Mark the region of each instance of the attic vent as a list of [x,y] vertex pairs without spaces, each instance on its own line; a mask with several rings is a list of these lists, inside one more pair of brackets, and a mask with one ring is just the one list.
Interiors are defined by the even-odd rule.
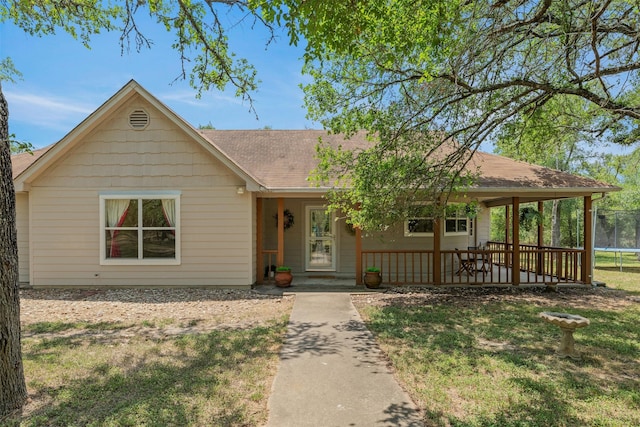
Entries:
[[132,128],[136,130],[141,130],[147,127],[149,123],[149,116],[146,111],[139,109],[130,113],[129,118],[129,123]]

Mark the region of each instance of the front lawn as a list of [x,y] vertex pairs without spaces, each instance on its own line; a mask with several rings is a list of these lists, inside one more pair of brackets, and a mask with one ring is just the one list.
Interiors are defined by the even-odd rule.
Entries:
[[30,398],[24,415],[0,423],[11,426],[252,426],[265,424],[267,417],[267,401],[272,380],[277,368],[279,351],[287,325],[288,313],[260,326],[174,335],[167,334],[163,326],[148,322],[131,325],[115,323],[37,323],[24,327],[23,357]]
[[[404,293],[375,296],[354,296],[354,302],[390,360],[399,378],[418,405],[424,410],[426,425],[433,426],[621,426],[640,425],[640,302],[640,268],[634,270],[625,262],[622,273],[599,259],[596,279],[608,283],[609,288],[584,291],[562,289],[557,293],[539,289],[438,289],[420,293]],[[591,325],[575,332],[576,349],[582,353],[582,360],[563,359],[554,354],[562,336],[559,329],[537,317],[541,311],[557,311],[578,314],[590,319]]]

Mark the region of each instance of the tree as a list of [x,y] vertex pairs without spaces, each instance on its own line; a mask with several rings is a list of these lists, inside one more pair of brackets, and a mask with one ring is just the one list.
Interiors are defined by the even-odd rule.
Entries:
[[[138,49],[151,46],[151,42],[139,30],[134,17],[144,8],[161,25],[176,35],[174,46],[183,65],[182,73],[178,78],[189,79],[191,84],[200,94],[212,88],[224,89],[228,85],[235,87],[237,95],[251,102],[251,91],[256,89],[256,72],[246,60],[236,57],[230,52],[224,26],[218,16],[225,11],[235,10],[239,20],[250,20],[272,29],[269,23],[244,1],[225,0],[215,1],[158,0],[138,1],[128,0],[116,3],[81,0],[73,2],[43,2],[34,0],[0,1],[0,22],[11,21],[32,36],[50,35],[60,31],[68,32],[88,47],[92,36],[102,31],[120,31],[122,50],[130,49],[132,43]],[[11,169],[10,148],[29,148],[14,144],[9,137],[8,122],[8,108],[0,85],[0,273],[0,379],[0,419],[23,405],[26,395],[20,348],[18,273],[15,215],[15,198]],[[15,72],[10,60],[4,58],[0,64],[0,82]]]
[[[291,44],[305,43],[305,69],[314,79],[304,90],[310,117],[321,120],[328,129],[348,135],[366,129],[375,144],[361,153],[320,148],[321,163],[315,178],[352,188],[338,188],[332,195],[333,207],[341,207],[353,223],[366,228],[382,228],[405,216],[415,198],[443,201],[447,193],[470,184],[475,174],[462,170],[473,151],[511,117],[534,111],[559,95],[581,98],[596,106],[602,132],[609,131],[621,144],[635,140],[640,112],[636,94],[640,62],[637,39],[639,21],[636,3],[623,0],[478,0],[390,0],[337,1],[315,0],[125,0],[111,3],[90,0],[43,2],[36,0],[0,1],[0,22],[12,21],[34,37],[66,31],[88,46],[92,35],[102,31],[121,31],[122,49],[148,47],[152,44],[139,30],[134,16],[143,9],[176,36],[174,46],[183,65],[182,75],[200,94],[212,88],[236,87],[236,94],[249,101],[257,85],[255,68],[230,52],[224,21],[220,18],[223,11],[233,10],[239,18],[267,28],[286,27]],[[9,293],[16,276],[4,272],[15,268],[3,260],[0,293]],[[0,198],[13,199],[14,195],[6,181],[12,180],[4,162]],[[2,229],[15,227],[13,216],[3,220]],[[9,250],[14,243],[3,239],[0,244]],[[20,346],[13,338],[7,348]],[[11,408],[0,407],[0,417]],[[0,306],[0,312],[16,308]],[[6,137],[2,149],[8,153]],[[19,329],[15,321],[8,327]],[[11,393],[2,387],[0,394]],[[0,368],[0,377],[8,374]]]
[[[583,165],[590,156],[599,130],[597,116],[588,102],[578,98],[561,95],[550,100],[542,106],[529,113],[521,113],[503,124],[497,134],[495,148],[497,153],[505,156],[567,172],[574,173],[580,172]],[[572,223],[575,201],[554,200],[549,203],[551,207],[551,246],[558,247],[565,245],[573,246],[577,243],[573,237],[574,227],[566,226],[564,235],[570,236],[567,242],[561,242],[562,211],[564,211],[568,224]]]
[[[480,143],[495,136],[500,127],[518,115],[530,115],[557,97],[574,98],[590,104],[597,117],[597,133],[619,143],[630,143],[636,139],[640,107],[637,95],[640,64],[637,39],[640,15],[635,2],[620,0],[602,0],[442,1],[397,0],[390,2],[347,2],[340,6],[340,17],[313,2],[290,2],[291,14],[300,16],[297,28],[308,40],[306,70],[315,78],[305,89],[310,115],[332,130],[351,134],[365,128],[378,143],[372,149],[348,155],[327,149],[321,152],[326,160],[316,175],[322,182],[347,171],[344,181],[356,185],[333,192],[332,201],[365,228],[380,226],[393,221],[417,196],[441,200],[455,185],[452,180],[463,178],[463,167]],[[367,209],[369,199],[385,198],[392,187],[398,196],[388,214]],[[429,155],[454,138],[459,145],[434,161]],[[425,174],[445,179],[423,180],[416,177]]]
[[17,242],[15,219],[15,201],[9,145],[8,122],[8,107],[2,91],[0,82],[0,221],[0,269],[1,273],[0,306],[0,419],[9,412],[22,406],[26,396],[26,387],[24,378],[20,344],[20,311],[18,281],[18,265]]

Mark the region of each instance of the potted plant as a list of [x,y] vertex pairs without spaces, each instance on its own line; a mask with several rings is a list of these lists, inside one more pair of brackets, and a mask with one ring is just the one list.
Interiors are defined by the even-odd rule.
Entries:
[[380,268],[373,266],[369,267],[365,270],[364,281],[367,288],[378,288],[382,281],[381,273]]
[[280,266],[276,268],[274,280],[278,287],[289,287],[292,281],[292,277],[291,268],[286,266]]

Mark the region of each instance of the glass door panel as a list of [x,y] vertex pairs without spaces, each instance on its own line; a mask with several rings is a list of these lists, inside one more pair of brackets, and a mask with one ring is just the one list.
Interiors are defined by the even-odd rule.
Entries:
[[306,270],[329,271],[335,270],[335,260],[336,254],[335,245],[334,226],[333,215],[327,213],[325,208],[321,207],[307,207],[307,213],[306,218],[307,222],[306,231]]

